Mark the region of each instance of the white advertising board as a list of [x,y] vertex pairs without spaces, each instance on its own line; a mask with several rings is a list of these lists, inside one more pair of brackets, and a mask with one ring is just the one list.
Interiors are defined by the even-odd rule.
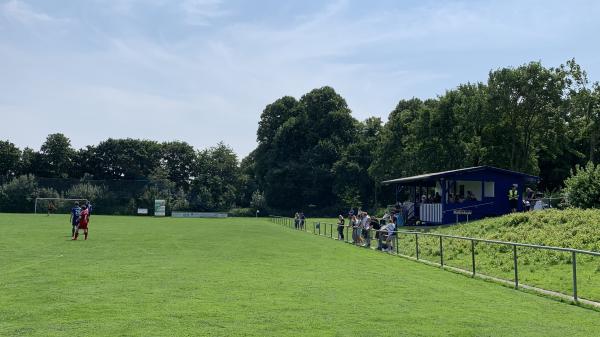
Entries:
[[227,213],[204,212],[173,212],[172,211],[171,216],[177,218],[225,218],[227,217]]

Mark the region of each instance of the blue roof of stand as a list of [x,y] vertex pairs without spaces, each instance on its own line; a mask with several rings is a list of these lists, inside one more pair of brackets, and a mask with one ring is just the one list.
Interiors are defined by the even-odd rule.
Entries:
[[386,185],[388,184],[403,183],[407,183],[419,181],[428,181],[470,173],[476,172],[487,171],[503,175],[519,176],[529,181],[538,181],[539,177],[519,172],[488,166],[475,166],[477,167],[472,167],[453,170],[425,174],[402,178],[383,181],[382,184]]

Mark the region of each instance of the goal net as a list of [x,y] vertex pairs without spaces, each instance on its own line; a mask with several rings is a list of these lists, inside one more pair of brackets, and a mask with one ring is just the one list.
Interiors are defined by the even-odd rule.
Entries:
[[81,205],[87,202],[88,200],[84,198],[35,198],[34,213],[37,214],[50,214],[54,213],[63,214],[68,214],[76,201]]

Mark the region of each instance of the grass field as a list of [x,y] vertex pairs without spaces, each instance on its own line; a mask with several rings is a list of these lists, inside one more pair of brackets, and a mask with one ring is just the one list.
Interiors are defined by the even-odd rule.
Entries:
[[67,216],[41,216],[0,214],[0,336],[568,336],[595,336],[600,318],[599,312],[571,305],[437,269],[429,266],[280,227],[263,219],[186,219],[94,216],[91,221],[89,241],[68,241],[70,229]]

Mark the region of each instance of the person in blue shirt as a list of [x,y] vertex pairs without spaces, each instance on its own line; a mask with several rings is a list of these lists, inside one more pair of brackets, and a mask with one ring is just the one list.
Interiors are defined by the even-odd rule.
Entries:
[[75,234],[76,229],[79,224],[79,220],[81,211],[81,209],[78,202],[75,202],[74,207],[71,209],[70,222],[72,226],[72,233],[71,237],[73,237]]

